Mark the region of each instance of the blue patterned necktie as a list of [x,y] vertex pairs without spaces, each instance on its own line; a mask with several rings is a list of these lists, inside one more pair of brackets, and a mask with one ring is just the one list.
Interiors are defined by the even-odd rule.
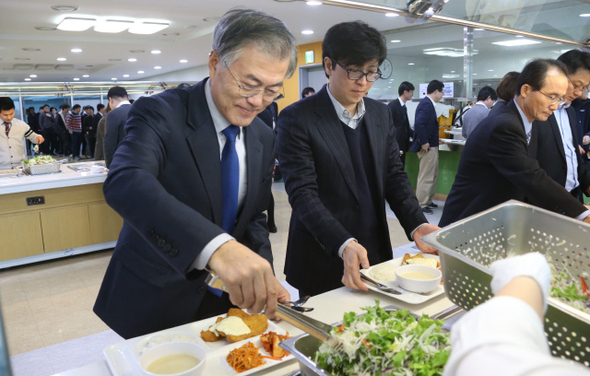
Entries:
[[222,174],[222,201],[223,205],[222,218],[222,227],[226,232],[231,234],[234,228],[237,214],[238,202],[239,180],[239,161],[235,144],[236,137],[239,132],[240,128],[234,125],[230,125],[222,131],[226,138],[225,145],[222,152],[221,166]]
[[8,138],[11,127],[11,123],[5,122],[4,121],[6,135]]
[[530,144],[531,136],[531,131],[529,131],[526,136],[527,136],[527,144]]

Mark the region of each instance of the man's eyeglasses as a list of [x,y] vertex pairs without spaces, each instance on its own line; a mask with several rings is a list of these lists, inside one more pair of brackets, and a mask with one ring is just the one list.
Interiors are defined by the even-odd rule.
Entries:
[[567,100],[564,98],[562,98],[552,97],[546,94],[539,90],[537,90],[538,92],[542,94],[550,100],[549,104],[550,106],[553,105],[557,104],[560,106],[565,104]]
[[[247,98],[257,96],[262,90],[262,96],[264,100],[269,101],[275,101],[283,98],[284,94],[282,92],[278,91],[265,90],[258,86],[251,85],[243,83],[237,80],[229,68],[227,64],[224,59],[223,63],[232,77],[236,82],[238,86],[240,95]],[[282,87],[281,90],[285,90]]]
[[365,72],[358,70],[349,69],[337,61],[333,59],[331,60],[341,67],[347,72],[348,76],[349,79],[354,80],[358,80],[362,78],[364,76],[366,76],[367,81],[372,82],[376,81],[377,80],[381,77],[382,73],[378,70],[375,72]]
[[588,92],[589,87],[587,84],[586,86],[582,85],[575,85],[570,79],[570,83],[574,86],[574,92]]

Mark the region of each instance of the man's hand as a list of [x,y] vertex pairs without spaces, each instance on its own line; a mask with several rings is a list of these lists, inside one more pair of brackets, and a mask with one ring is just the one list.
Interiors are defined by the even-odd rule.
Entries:
[[590,223],[590,216],[587,216],[583,221],[587,223]]
[[588,135],[584,135],[582,141],[583,145],[587,145],[590,144],[590,136]]
[[251,313],[258,313],[265,309],[266,314],[273,319],[277,306],[277,298],[289,298],[289,294],[282,287],[274,275],[268,261],[235,240],[231,240],[225,243],[216,250],[211,257],[208,264],[223,282],[230,297],[230,301],[241,308],[246,308]]
[[427,223],[419,227],[414,234],[414,240],[417,246],[421,251],[425,253],[438,254],[438,250],[432,246],[428,245],[420,240],[422,236],[429,234],[440,229],[438,226]]
[[44,141],[44,137],[40,135],[39,134],[36,138],[37,145],[38,144],[42,144]]
[[426,152],[428,152],[430,148],[430,144],[428,143],[424,144],[421,147],[422,150]]
[[445,143],[444,139],[440,138],[439,139],[439,145],[445,144]]
[[586,153],[584,149],[583,150],[582,146],[578,145],[579,151],[579,152],[581,155],[585,155]]
[[342,254],[342,256],[344,263],[344,272],[342,282],[346,287],[361,290],[368,291],[368,289],[362,282],[360,278],[360,272],[359,263],[365,269],[370,267],[366,249],[356,241],[351,241],[345,248]]
[[71,130],[68,132],[71,134],[73,134],[73,131]]

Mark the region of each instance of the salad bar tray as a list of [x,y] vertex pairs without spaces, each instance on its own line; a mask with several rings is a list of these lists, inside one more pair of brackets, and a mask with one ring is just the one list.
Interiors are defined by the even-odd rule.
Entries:
[[[590,367],[590,315],[581,310],[588,312],[590,301],[585,280],[590,282],[590,225],[519,201],[512,200],[452,224],[424,237],[423,241],[439,250],[445,288],[448,298],[463,309],[469,310],[493,297],[490,285],[492,277],[488,268],[494,261],[531,252],[538,252],[546,256],[551,265],[553,274],[551,296],[561,296],[560,300],[550,297],[545,319],[545,332],[553,355],[577,361]],[[571,289],[580,292],[572,294]],[[577,290],[576,283],[582,286]],[[573,300],[580,297],[580,301]]]

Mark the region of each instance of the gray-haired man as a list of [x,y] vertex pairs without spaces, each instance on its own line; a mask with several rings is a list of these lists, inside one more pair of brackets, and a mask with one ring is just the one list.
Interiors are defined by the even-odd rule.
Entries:
[[[128,338],[216,315],[229,308],[231,303],[258,313],[266,306],[266,313],[272,317],[278,301],[288,300],[289,295],[272,274],[272,256],[265,214],[269,200],[273,162],[274,134],[256,115],[282,94],[283,80],[292,74],[296,66],[295,39],[282,22],[266,14],[250,10],[232,10],[224,15],[215,29],[213,47],[208,62],[210,77],[192,87],[168,90],[158,95],[138,99],[131,108],[126,125],[127,134],[115,153],[104,189],[106,201],[126,220],[94,308],[95,312],[122,337]],[[205,284],[206,268],[215,269],[230,295],[216,296]]]

